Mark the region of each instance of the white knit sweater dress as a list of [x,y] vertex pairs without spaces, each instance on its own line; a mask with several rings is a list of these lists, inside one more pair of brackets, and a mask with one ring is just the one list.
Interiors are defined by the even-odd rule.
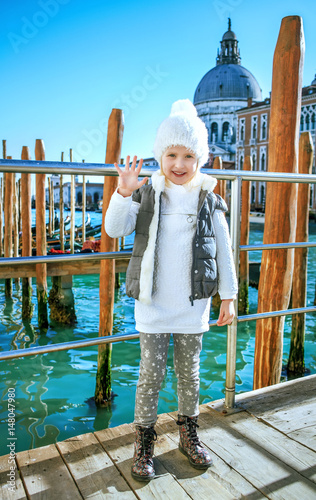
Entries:
[[[155,262],[151,303],[147,304],[135,299],[135,310],[136,330],[145,333],[200,333],[208,331],[211,298],[194,300],[193,307],[189,299],[191,290],[192,243],[196,229],[197,217],[197,209],[200,187],[188,191],[185,186],[169,183],[162,194],[161,205],[161,214],[155,251]],[[235,298],[237,291],[237,283],[227,222],[222,211],[215,210],[213,220],[216,234],[217,262],[219,282],[219,292],[221,299]],[[139,204],[132,201],[132,197],[123,197],[116,192],[113,195],[105,219],[105,230],[112,237],[126,236],[132,232],[135,228]]]

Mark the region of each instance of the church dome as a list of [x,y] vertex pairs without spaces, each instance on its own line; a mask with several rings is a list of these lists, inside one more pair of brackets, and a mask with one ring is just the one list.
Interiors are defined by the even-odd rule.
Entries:
[[197,86],[194,97],[194,105],[207,101],[231,99],[240,99],[245,100],[250,97],[255,101],[262,100],[261,90],[257,81],[253,75],[245,68],[240,64],[241,60],[237,37],[231,29],[231,21],[229,18],[228,29],[224,34],[221,41],[221,47],[216,60],[216,66],[206,73]]
[[258,101],[262,100],[261,90],[257,81],[253,75],[245,68],[237,64],[221,64],[212,69],[202,78],[197,87],[194,96],[194,104],[202,103],[202,102],[214,100],[233,99],[246,99],[251,97],[254,101]]
[[233,33],[230,29],[226,32],[225,32],[222,38],[222,40],[229,40],[234,39],[232,40],[237,40],[237,38],[234,32]]

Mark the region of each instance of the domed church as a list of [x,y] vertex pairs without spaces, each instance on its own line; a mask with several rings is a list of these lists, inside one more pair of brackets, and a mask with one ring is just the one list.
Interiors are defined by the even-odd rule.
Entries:
[[220,50],[217,55],[216,66],[206,73],[197,86],[193,101],[199,116],[204,122],[209,132],[210,158],[210,164],[215,156],[221,156],[224,161],[235,161],[237,120],[236,111],[252,103],[262,101],[262,93],[259,85],[252,73],[242,66],[237,37],[231,29],[231,19],[228,19],[228,29],[222,37]]

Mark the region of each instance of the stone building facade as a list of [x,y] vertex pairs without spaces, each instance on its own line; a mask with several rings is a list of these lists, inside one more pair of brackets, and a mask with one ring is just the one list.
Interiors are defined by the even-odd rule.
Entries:
[[[97,183],[86,181],[86,202],[88,205],[91,204],[97,205],[103,198],[103,183]],[[54,204],[59,204],[60,198],[60,175],[53,175],[49,178],[53,181]],[[82,205],[82,189],[83,183],[78,181],[78,175],[75,178],[75,201],[76,205]],[[71,183],[66,181],[63,185],[63,200],[66,207],[70,207],[71,191]],[[48,204],[49,198],[48,187],[46,189],[46,200]]]
[[241,60],[237,37],[231,29],[231,22],[229,18],[228,29],[224,34],[220,42],[221,46],[216,59],[216,66],[206,73],[197,86],[193,101],[199,116],[204,121],[209,133],[210,159],[210,165],[214,157],[221,156],[223,161],[235,161],[237,132],[237,118],[236,111],[246,106],[248,99],[252,98],[252,102],[258,102],[262,100],[261,90],[255,77],[245,68],[241,64]]
[[[253,104],[249,99],[248,106],[236,111],[237,119],[237,141],[236,164],[236,169],[242,169],[245,156],[251,156],[253,164],[253,171],[266,171],[268,167],[269,152],[268,154],[269,136],[270,110],[270,99],[268,98],[261,102]],[[302,89],[300,132],[310,131],[315,151],[316,119],[316,74],[315,78],[310,85]],[[253,182],[251,190],[251,208],[255,210],[264,210],[266,186],[264,182]],[[311,187],[310,206],[311,210],[316,210],[316,189],[313,184]],[[315,173],[315,156],[314,154],[313,167],[313,173]]]

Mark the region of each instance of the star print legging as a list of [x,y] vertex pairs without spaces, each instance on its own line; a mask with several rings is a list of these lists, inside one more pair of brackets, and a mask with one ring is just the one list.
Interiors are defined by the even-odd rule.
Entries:
[[[140,333],[140,338],[141,356],[139,380],[137,386],[134,424],[144,426],[149,426],[155,424],[157,417],[157,410],[159,393],[166,369],[167,356],[170,338],[170,334],[163,333],[159,334],[152,334]],[[192,417],[199,415],[199,366],[200,354],[202,347],[202,341],[203,333],[199,334],[173,334],[174,350],[174,368],[178,381],[178,408],[179,414]]]

